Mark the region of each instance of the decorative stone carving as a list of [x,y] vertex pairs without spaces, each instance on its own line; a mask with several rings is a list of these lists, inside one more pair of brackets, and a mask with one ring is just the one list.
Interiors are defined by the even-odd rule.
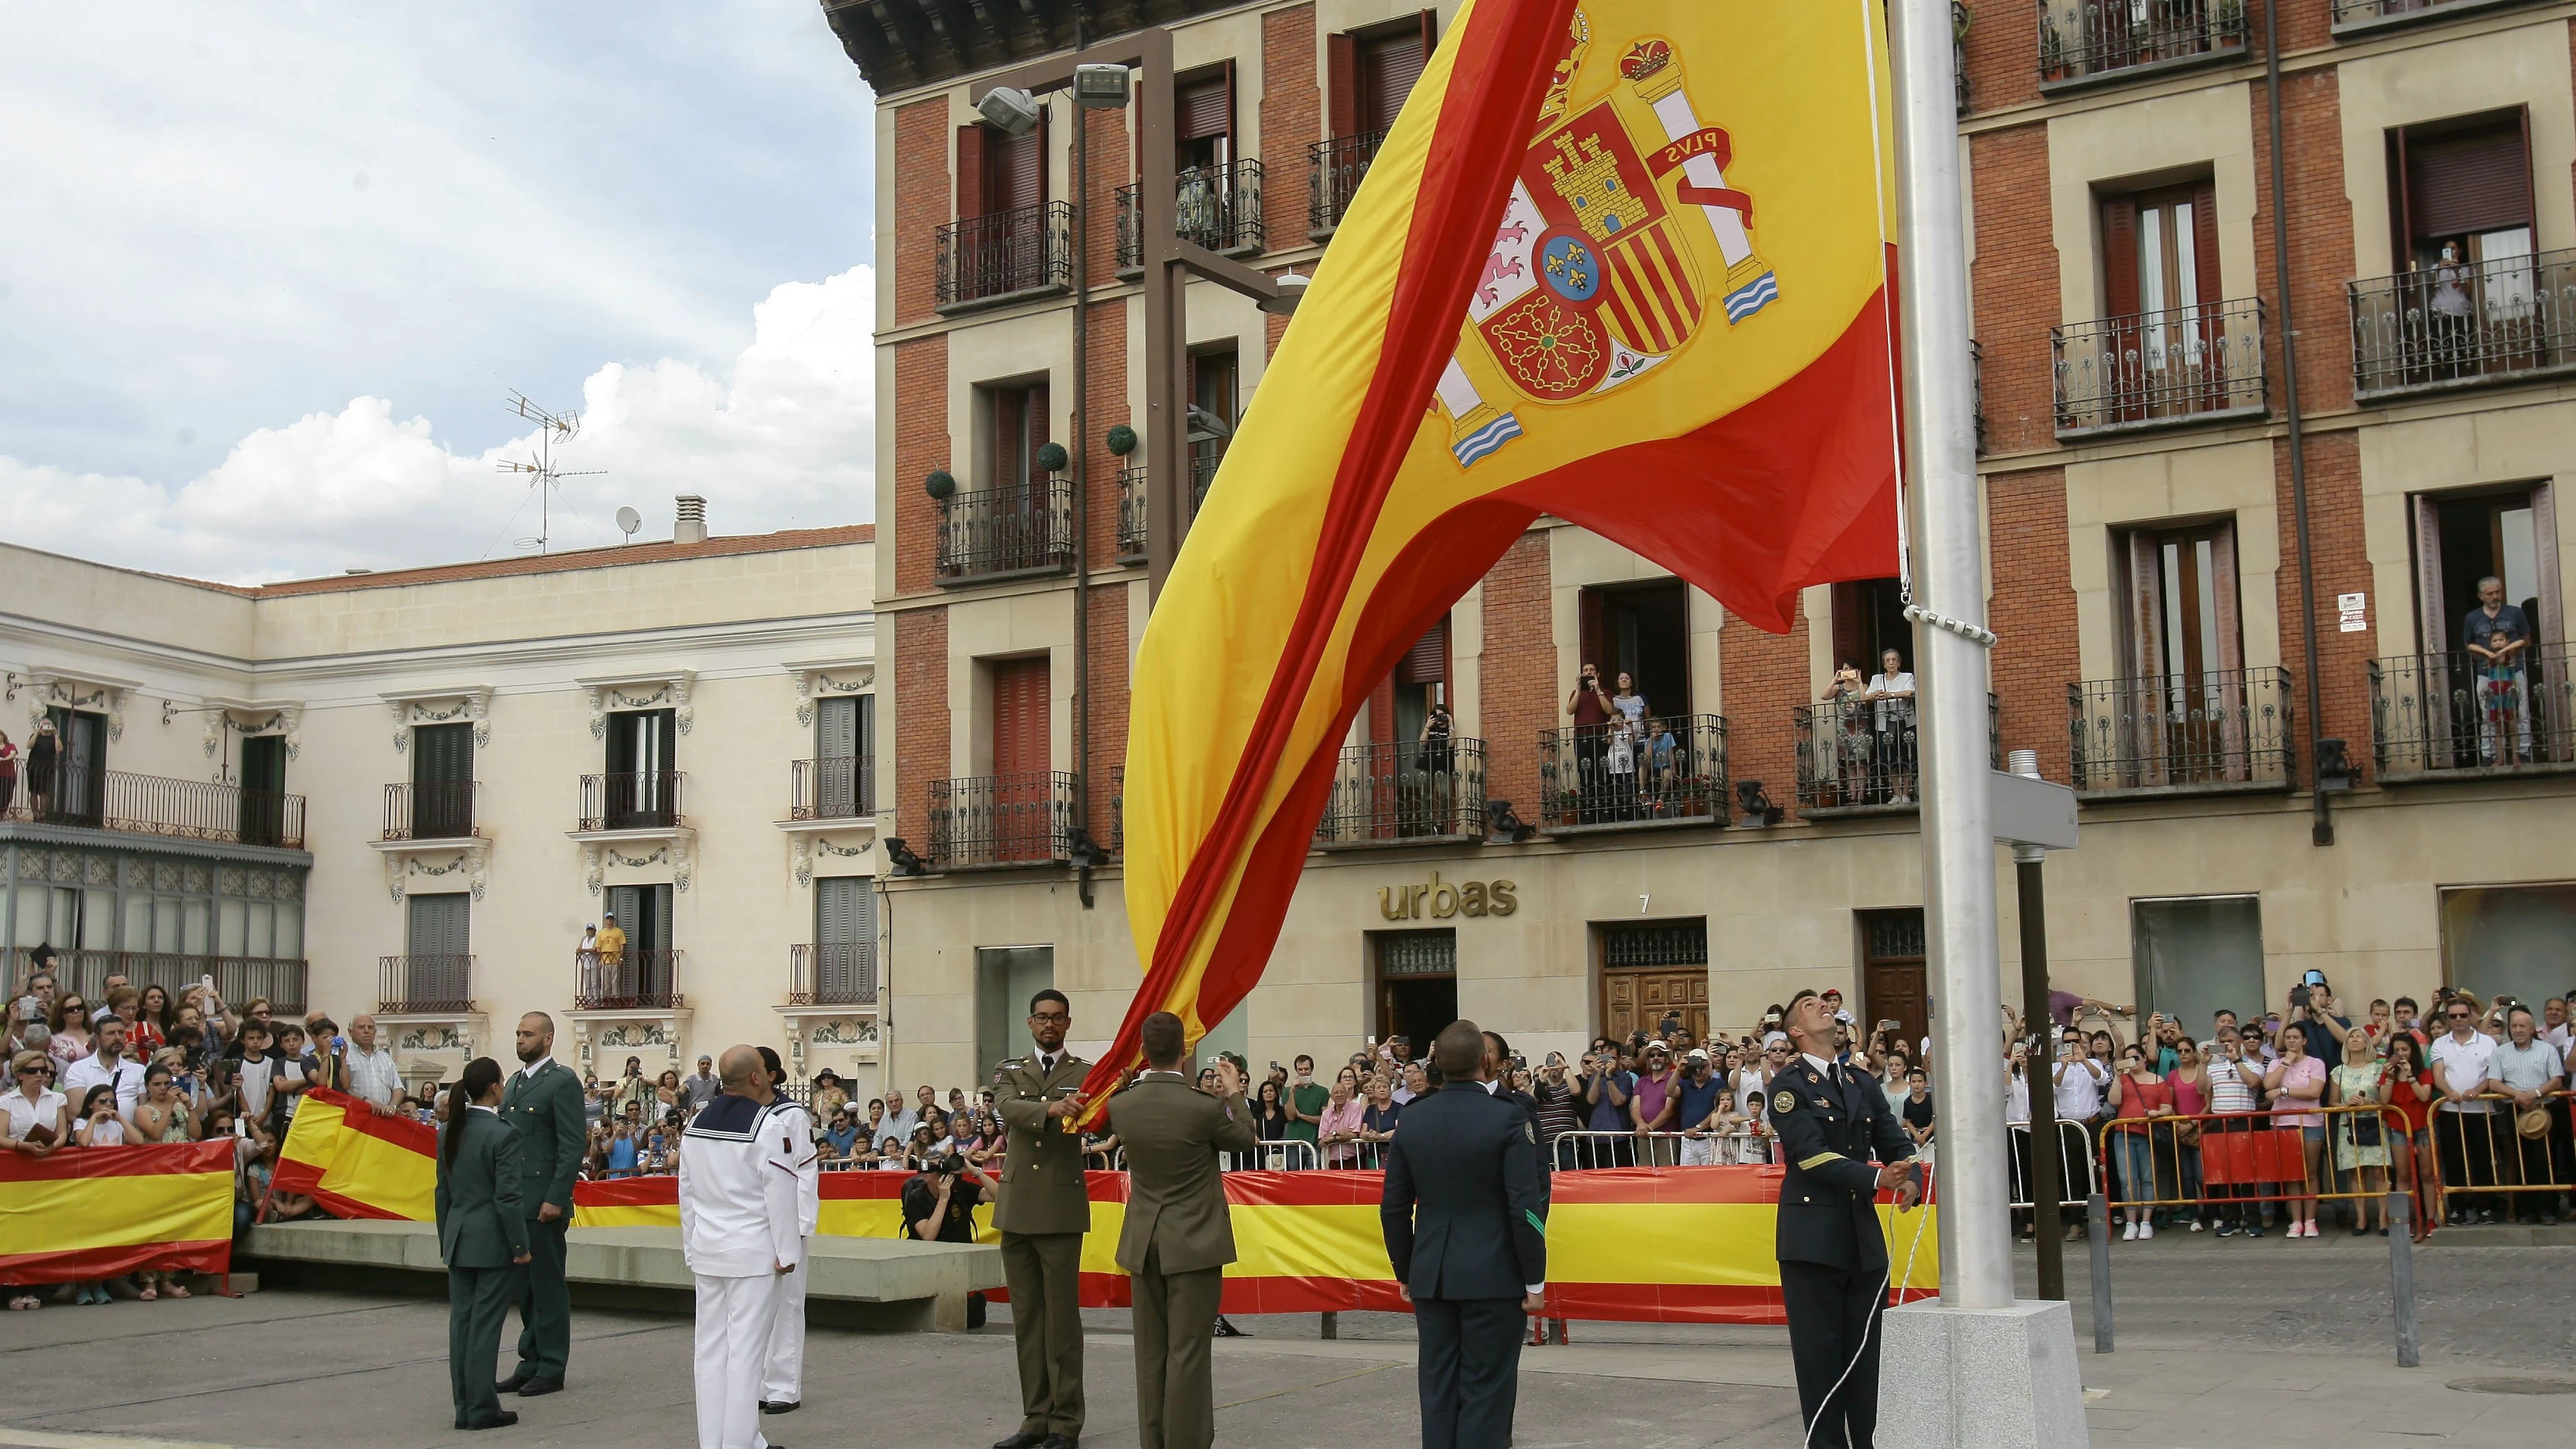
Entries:
[[412,727],[466,720],[473,724],[473,742],[479,750],[490,743],[489,709],[494,687],[484,684],[439,691],[398,693],[379,696],[387,703],[394,721],[393,741],[396,752],[407,752]]
[[[388,894],[392,902],[398,905],[405,899],[409,878],[437,879],[463,874],[472,897],[477,902],[484,898],[488,880],[488,842],[479,839],[468,842],[461,848],[425,853],[403,850],[386,851],[385,856]],[[442,864],[430,864],[428,857],[431,853],[449,857]]]
[[56,707],[107,714],[109,738],[111,742],[121,740],[124,726],[123,705],[138,686],[132,682],[102,679],[53,671],[38,670],[22,675],[11,674],[10,698],[23,691],[29,695],[28,733],[44,720],[49,709]]
[[669,707],[674,710],[676,728],[682,734],[690,733],[694,724],[691,695],[694,679],[693,670],[677,670],[667,673],[575,680],[587,693],[591,717],[590,728],[594,739],[605,739],[606,714],[615,710],[636,710]]
[[785,666],[794,677],[798,700],[796,716],[799,726],[811,726],[815,715],[815,700],[826,696],[866,694],[872,691],[875,671],[874,660],[794,662]]

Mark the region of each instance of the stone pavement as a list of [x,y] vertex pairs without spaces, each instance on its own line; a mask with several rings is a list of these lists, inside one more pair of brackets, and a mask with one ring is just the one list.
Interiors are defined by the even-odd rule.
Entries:
[[[2384,1241],[2170,1238],[2114,1248],[2119,1350],[2093,1354],[2081,1244],[2069,1260],[2093,1440],[2098,1446],[2520,1446],[2564,1441],[2576,1395],[2568,1291],[2576,1248],[2439,1248],[2420,1254],[2426,1366],[2405,1372],[2391,1366]],[[274,1290],[238,1300],[196,1300],[0,1315],[0,1444],[43,1449],[161,1449],[174,1444],[329,1449],[458,1448],[445,1397],[443,1304],[372,1294]],[[1733,1445],[1788,1449],[1799,1440],[1789,1360],[1778,1329],[1577,1323],[1575,1345],[1524,1354],[1519,1449]],[[1243,1319],[1254,1336],[1216,1344],[1221,1440],[1287,1449],[1412,1441],[1411,1322],[1401,1316],[1351,1314],[1327,1343],[1313,1315]],[[963,1337],[817,1330],[810,1339],[807,1408],[768,1424],[789,1447],[891,1436],[920,1449],[980,1449],[1014,1427],[1016,1394],[1006,1326]],[[523,1405],[524,1423],[475,1448],[686,1446],[692,1440],[687,1323],[672,1317],[577,1308],[573,1388]],[[1132,1370],[1124,1312],[1089,1313],[1090,1442],[1111,1449],[1133,1442]]]

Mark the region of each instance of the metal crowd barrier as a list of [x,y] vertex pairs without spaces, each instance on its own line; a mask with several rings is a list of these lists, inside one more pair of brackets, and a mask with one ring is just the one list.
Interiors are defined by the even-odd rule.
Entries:
[[[2060,1119],[2055,1121],[2060,1139],[2060,1207],[2083,1208],[2096,1174],[2091,1137],[2084,1122]],[[2008,1164],[2011,1208],[2027,1210],[2035,1208],[2030,1159],[2032,1128],[2030,1123],[2009,1123],[2014,1151]]]
[[[2400,1109],[2387,1103],[2368,1103],[2230,1114],[2212,1113],[2107,1119],[2098,1124],[2096,1182],[2109,1209],[2131,1211],[2248,1209],[2267,1203],[2381,1200],[2396,1191],[2424,1199],[2428,1185],[2439,1191],[2422,1153],[2413,1152]],[[2320,1156],[2311,1162],[2304,1123],[2281,1123],[2276,1118],[2324,1117]],[[2385,1165],[2338,1166],[2338,1147],[2381,1151]],[[2381,1185],[2368,1185],[2375,1172]],[[2366,1140],[2375,1126],[2377,1141]]]
[[[1323,1164],[1316,1144],[1295,1140],[1262,1141],[1254,1151],[1239,1153],[1221,1151],[1216,1154],[1222,1171],[1317,1171]],[[1125,1171],[1129,1168],[1125,1150],[1122,1145],[1105,1154],[1086,1154],[1086,1161],[1105,1160],[1106,1166],[1097,1170]]]
[[1762,1133],[1652,1132],[1580,1130],[1558,1133],[1550,1145],[1553,1170],[1564,1171],[1650,1166],[1767,1164],[1770,1139]]
[[2423,1170],[2437,1195],[2426,1226],[2437,1224],[2452,1206],[2520,1216],[2518,1194],[2540,1196],[2544,1212],[2556,1213],[2556,1195],[2576,1189],[2576,1140],[2571,1140],[2571,1116],[2576,1116],[2576,1093],[2562,1090],[2538,1095],[2534,1109],[2542,1118],[2540,1133],[2526,1137],[2519,1128],[2526,1115],[2509,1094],[2486,1092],[2475,1098],[2492,1104],[2486,1113],[2444,1111],[2438,1103],[2428,1115],[2433,1162]]

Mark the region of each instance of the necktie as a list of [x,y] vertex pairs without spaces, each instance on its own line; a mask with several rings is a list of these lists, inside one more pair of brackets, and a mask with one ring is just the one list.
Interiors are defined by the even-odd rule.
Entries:
[[1042,1054],[1041,1059],[1042,1074],[1051,1076],[1055,1065],[1055,1058],[1050,1054]]

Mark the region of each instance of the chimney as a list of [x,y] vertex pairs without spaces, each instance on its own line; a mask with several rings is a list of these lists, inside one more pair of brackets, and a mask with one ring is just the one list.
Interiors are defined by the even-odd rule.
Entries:
[[700,495],[677,495],[676,500],[676,512],[673,542],[681,544],[703,543],[709,536],[705,521],[705,500]]

